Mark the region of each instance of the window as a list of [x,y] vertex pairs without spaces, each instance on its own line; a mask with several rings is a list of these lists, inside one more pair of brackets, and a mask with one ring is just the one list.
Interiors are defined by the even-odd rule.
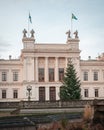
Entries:
[[3,99],[6,98],[6,90],[2,90],[2,97]]
[[44,82],[44,68],[39,68],[38,74],[39,76],[38,75],[39,78],[39,82]]
[[84,97],[88,97],[88,89],[84,89]]
[[13,90],[13,98],[18,98],[18,90]]
[[64,77],[64,68],[59,68],[59,81],[62,81]]
[[45,101],[45,87],[39,87],[39,101]]
[[50,93],[50,101],[55,101],[56,99],[56,92],[55,87],[50,87],[50,91],[49,89]]
[[2,72],[2,81],[7,81],[7,72]]
[[88,72],[86,70],[83,74],[83,79],[84,81],[88,81]]
[[13,81],[18,81],[18,72],[13,72]]
[[49,81],[52,82],[54,81],[54,68],[49,68]]
[[98,89],[95,89],[95,97],[98,97],[99,96]]
[[98,72],[96,70],[93,74],[94,81],[97,81],[98,79]]

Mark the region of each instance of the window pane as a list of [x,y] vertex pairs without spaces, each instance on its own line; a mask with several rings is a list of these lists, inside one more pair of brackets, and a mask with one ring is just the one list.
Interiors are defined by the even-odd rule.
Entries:
[[13,72],[13,81],[18,81],[18,72]]
[[18,98],[18,90],[13,90],[13,98]]
[[98,89],[95,89],[95,97],[98,97],[99,93],[98,95]]
[[94,77],[94,81],[97,81],[98,79],[98,72],[95,71],[93,77]]
[[49,68],[49,80],[50,82],[54,81],[54,68]]
[[84,97],[88,97],[88,89],[84,89]]
[[83,79],[84,77],[84,81],[88,81],[88,72],[85,71],[84,74]]
[[38,75],[39,73],[38,78],[39,76],[39,82],[44,82],[44,68],[39,68]]
[[7,81],[7,72],[2,72],[2,81]]
[[6,90],[2,90],[2,98],[6,98]]
[[55,101],[56,99],[56,92],[55,87],[50,87],[50,101]]
[[64,68],[59,68],[59,81],[62,81],[64,77]]
[[39,101],[45,101],[45,87],[39,87]]

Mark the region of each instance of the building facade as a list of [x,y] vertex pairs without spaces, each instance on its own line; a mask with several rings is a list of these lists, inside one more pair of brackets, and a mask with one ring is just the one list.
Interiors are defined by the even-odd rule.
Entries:
[[31,32],[31,36],[27,38],[27,32],[24,28],[22,41],[23,43],[23,48],[21,51],[21,55],[19,59],[12,59],[10,55],[8,60],[0,59],[0,101],[15,101],[28,100],[29,95],[31,98],[31,100],[38,101],[55,101],[60,99],[59,97],[60,87],[62,84],[62,80],[67,66],[68,60],[70,60],[71,59],[73,63],[76,70],[77,74],[81,81],[81,91],[82,99],[103,99],[104,97],[104,54],[103,54],[97,58],[98,59],[92,60],[89,56],[89,60],[81,60],[80,57],[79,40],[77,31],[74,33],[75,37],[71,38],[70,34],[70,30],[68,33],[67,42],[62,44],[45,44],[35,43],[34,31],[32,29]]

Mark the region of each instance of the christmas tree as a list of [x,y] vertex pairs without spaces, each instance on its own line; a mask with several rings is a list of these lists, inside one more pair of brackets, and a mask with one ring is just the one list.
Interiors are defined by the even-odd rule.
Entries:
[[78,79],[77,74],[73,64],[72,65],[72,61],[70,61],[69,60],[68,65],[66,69],[65,76],[64,74],[63,83],[62,81],[63,85],[61,86],[60,93],[60,98],[62,101],[66,101],[71,100],[80,99],[81,97],[81,93],[80,95],[81,89],[80,88],[81,84],[79,78]]

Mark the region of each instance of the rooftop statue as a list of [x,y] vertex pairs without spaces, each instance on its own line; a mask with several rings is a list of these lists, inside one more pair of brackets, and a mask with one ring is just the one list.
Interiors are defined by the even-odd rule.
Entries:
[[78,31],[77,30],[73,33],[75,34],[75,38],[79,38],[78,35]]
[[34,37],[34,33],[35,33],[33,29],[29,32],[31,33],[31,37]]
[[71,34],[70,30],[67,32],[66,33],[68,36],[68,38],[71,38]]
[[23,37],[26,37],[26,34],[27,32],[25,28],[23,31]]

